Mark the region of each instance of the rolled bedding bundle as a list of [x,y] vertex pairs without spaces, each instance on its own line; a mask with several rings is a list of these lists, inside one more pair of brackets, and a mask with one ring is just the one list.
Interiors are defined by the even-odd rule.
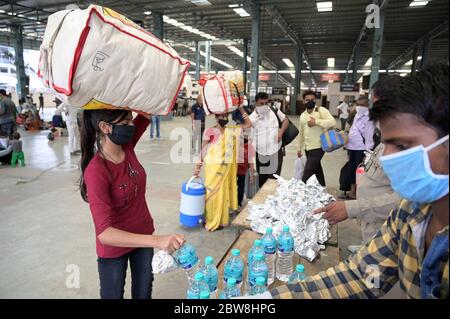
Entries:
[[216,75],[203,75],[199,82],[201,89],[204,110],[207,115],[212,114],[220,114],[233,112],[240,106],[244,104],[244,98],[245,94],[244,89],[244,82],[242,73],[238,71],[231,71],[229,72],[220,72]]
[[122,108],[155,115],[165,115],[171,111],[189,67],[189,62],[181,58],[175,50],[127,18],[108,8],[94,5],[90,5],[87,9],[63,10],[50,15],[40,50],[39,75],[47,86],[53,90],[60,99],[75,107],[87,109]]

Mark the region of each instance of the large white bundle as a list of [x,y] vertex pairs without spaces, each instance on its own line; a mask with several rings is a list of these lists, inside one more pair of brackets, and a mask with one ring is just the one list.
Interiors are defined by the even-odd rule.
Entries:
[[207,114],[220,114],[234,111],[241,105],[244,103],[244,89],[243,76],[241,72],[224,72],[217,75],[204,75],[200,81],[204,109]]
[[153,114],[168,114],[173,107],[190,63],[183,59],[170,47],[148,32],[141,28],[132,21],[110,9],[99,6],[91,5],[85,10],[63,10],[49,16],[41,50],[39,73],[48,87],[52,88],[62,98],[74,106],[92,109],[122,107]]

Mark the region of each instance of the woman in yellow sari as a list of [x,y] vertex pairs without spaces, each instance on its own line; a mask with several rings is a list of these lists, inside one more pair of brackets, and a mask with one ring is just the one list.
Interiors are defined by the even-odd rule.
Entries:
[[200,162],[197,164],[194,175],[198,176],[204,163],[205,169],[206,204],[205,211],[205,228],[209,231],[213,231],[229,225],[229,214],[230,210],[237,210],[238,206],[237,191],[237,163],[241,130],[251,127],[251,123],[244,108],[239,108],[245,122],[241,125],[227,126],[228,122],[228,113],[216,115],[216,125],[206,130],[204,136]]

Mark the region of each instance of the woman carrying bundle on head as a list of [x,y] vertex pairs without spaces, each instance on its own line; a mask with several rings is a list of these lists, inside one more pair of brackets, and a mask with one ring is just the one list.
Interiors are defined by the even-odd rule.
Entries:
[[229,221],[229,210],[237,210],[238,206],[237,181],[237,160],[238,156],[240,135],[243,130],[252,127],[249,116],[241,106],[239,110],[243,116],[244,124],[235,126],[227,126],[228,122],[228,113],[216,114],[216,125],[206,130],[204,134],[201,156],[200,160],[195,169],[194,175],[198,176],[203,165],[205,169],[206,205],[205,228],[209,231],[214,231],[219,229],[228,225]]

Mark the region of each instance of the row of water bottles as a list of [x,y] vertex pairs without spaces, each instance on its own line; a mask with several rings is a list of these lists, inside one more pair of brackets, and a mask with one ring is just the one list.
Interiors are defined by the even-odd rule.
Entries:
[[[304,268],[302,264],[297,265],[295,273],[293,270],[294,240],[289,231],[289,226],[284,226],[283,231],[277,240],[274,236],[271,228],[266,229],[266,233],[261,240],[255,240],[254,245],[248,253],[247,278],[245,294],[256,295],[263,293],[267,290],[267,286],[273,283],[276,269],[276,277],[280,280],[285,282],[294,283],[304,279]],[[199,299],[208,295],[209,299],[217,297],[217,292],[218,272],[212,257],[206,257],[204,265],[199,268],[199,260],[194,247],[186,243],[174,254],[175,261],[185,270],[189,282],[188,299]],[[224,288],[219,296],[222,300],[240,296],[242,291],[244,272],[245,267],[238,249],[233,249],[230,257],[226,262],[224,268]]]

